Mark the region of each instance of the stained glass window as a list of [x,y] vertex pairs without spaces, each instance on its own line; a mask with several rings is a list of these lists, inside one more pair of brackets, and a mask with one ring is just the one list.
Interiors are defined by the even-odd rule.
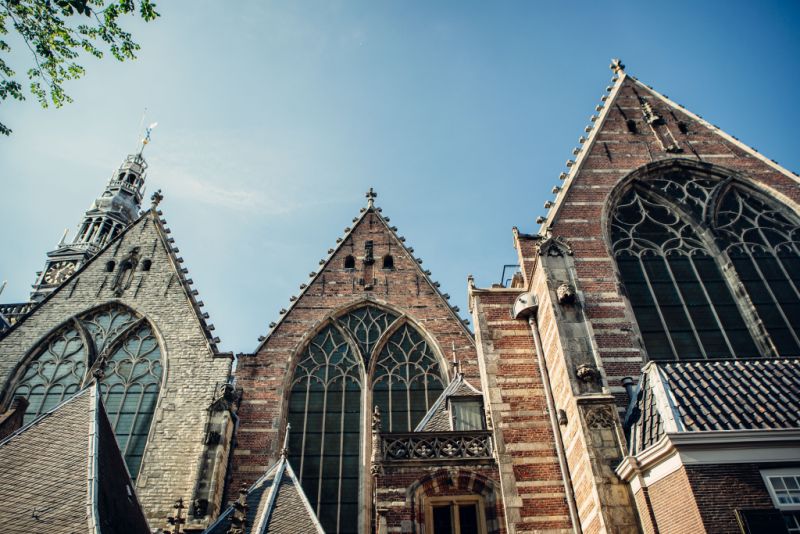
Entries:
[[76,393],[84,385],[92,381],[91,370],[101,364],[103,373],[100,384],[104,406],[131,475],[135,479],[138,474],[158,395],[162,373],[160,348],[149,325],[126,308],[119,306],[109,306],[72,320],[43,342],[38,354],[28,363],[16,384],[12,397],[23,395],[29,402],[24,421],[28,423]]
[[[612,215],[611,226],[612,247],[623,283],[638,323],[649,358],[654,360],[756,357],[763,355],[754,340],[757,333],[744,317],[747,310],[763,321],[778,355],[800,355],[800,339],[795,325],[800,325],[800,258],[799,254],[800,227],[786,215],[724,177],[687,172],[671,171],[655,178],[638,180],[622,195]],[[730,289],[739,280],[749,295],[745,300]],[[733,269],[724,275],[721,263],[730,258]]]

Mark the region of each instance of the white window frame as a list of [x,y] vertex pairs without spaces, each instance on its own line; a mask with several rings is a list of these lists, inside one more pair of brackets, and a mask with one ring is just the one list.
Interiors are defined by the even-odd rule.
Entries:
[[781,503],[770,479],[772,477],[779,477],[783,476],[796,477],[800,483],[800,467],[789,467],[785,468],[781,468],[765,469],[761,470],[761,474],[768,491],[775,507],[776,508],[782,511],[796,511],[800,510],[800,503],[794,504],[789,504]]

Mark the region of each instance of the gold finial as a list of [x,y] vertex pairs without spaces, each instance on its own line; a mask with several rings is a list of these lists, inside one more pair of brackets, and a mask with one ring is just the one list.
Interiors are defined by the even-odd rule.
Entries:
[[614,73],[619,74],[620,72],[624,72],[625,66],[619,58],[613,58],[609,67]]

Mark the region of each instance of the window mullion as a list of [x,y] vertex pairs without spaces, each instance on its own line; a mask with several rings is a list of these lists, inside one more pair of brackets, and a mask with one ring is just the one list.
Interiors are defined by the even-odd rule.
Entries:
[[320,444],[319,457],[320,461],[318,477],[317,500],[317,511],[318,515],[321,508],[323,472],[325,466],[324,461],[325,439],[327,412],[327,406],[329,382],[330,365],[329,356],[326,360],[325,373],[325,381],[323,386],[324,390],[323,395],[322,416],[320,438]]
[[698,333],[686,302],[684,298],[682,290],[675,277],[668,256],[664,254],[663,259],[668,274],[681,303],[682,307],[700,351],[704,359],[708,359],[703,342]]
[[746,251],[748,256],[759,276],[763,284],[770,296],[778,312],[786,325],[788,330],[798,347],[800,347],[800,339],[795,332],[793,326],[787,317],[771,286],[768,282],[751,251],[745,244],[743,247]]
[[728,336],[725,328],[719,316],[715,306],[708,292],[703,279],[700,275],[696,267],[693,256],[689,254],[688,258],[694,274],[703,292],[703,294],[708,303],[720,331],[723,337],[732,357],[737,357],[736,353]]
[[664,317],[656,294],[654,290],[649,276],[646,270],[643,262],[641,256],[637,256],[639,261],[640,268],[655,306],[656,311],[660,320],[663,330],[670,345],[673,354],[676,359],[680,359],[672,337],[672,335]]

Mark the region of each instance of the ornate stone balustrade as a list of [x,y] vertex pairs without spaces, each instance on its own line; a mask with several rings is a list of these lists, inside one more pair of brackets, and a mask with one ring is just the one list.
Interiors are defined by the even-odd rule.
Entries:
[[454,432],[423,432],[382,434],[382,460],[387,463],[414,461],[471,460],[487,460],[492,458],[492,437],[490,431],[458,431]]

